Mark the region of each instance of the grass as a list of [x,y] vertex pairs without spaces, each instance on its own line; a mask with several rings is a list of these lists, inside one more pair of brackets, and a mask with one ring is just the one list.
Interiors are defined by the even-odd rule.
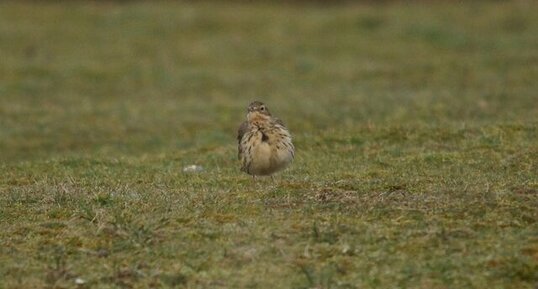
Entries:
[[[451,288],[535,288],[538,282],[538,9],[533,1],[440,3],[312,5],[143,2],[118,3],[80,2],[50,3],[0,2],[0,277],[0,288]],[[263,100],[291,129],[298,154],[292,167],[277,177],[277,183],[266,179],[254,184],[248,176],[239,172],[234,132],[244,117],[246,104],[255,99]],[[202,173],[183,173],[183,167],[194,164],[204,167]]]

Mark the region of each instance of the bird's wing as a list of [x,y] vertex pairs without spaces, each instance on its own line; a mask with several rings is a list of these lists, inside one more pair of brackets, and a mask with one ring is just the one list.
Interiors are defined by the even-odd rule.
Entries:
[[240,142],[243,136],[248,130],[248,123],[249,122],[245,121],[240,126],[238,130],[238,133],[237,138],[238,142]]
[[244,135],[248,130],[248,123],[249,122],[245,121],[240,126],[238,130],[237,140],[238,142],[238,156],[239,160],[241,158],[242,150],[241,141]]
[[284,123],[281,119],[277,118],[274,118],[275,123],[276,123],[284,127],[285,129],[286,127]]

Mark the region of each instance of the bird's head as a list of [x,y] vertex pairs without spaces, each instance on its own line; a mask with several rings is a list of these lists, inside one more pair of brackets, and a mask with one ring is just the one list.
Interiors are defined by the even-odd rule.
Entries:
[[247,116],[248,121],[263,120],[269,119],[271,115],[266,105],[263,103],[259,101],[255,101],[251,103],[250,103],[247,110],[248,111]]

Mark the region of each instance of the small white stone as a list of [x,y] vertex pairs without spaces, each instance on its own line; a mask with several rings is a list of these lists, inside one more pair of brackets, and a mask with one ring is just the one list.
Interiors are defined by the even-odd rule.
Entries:
[[183,172],[188,173],[192,173],[199,172],[203,171],[203,167],[198,165],[188,165],[183,168]]
[[82,285],[86,283],[86,281],[84,279],[80,278],[76,278],[75,280],[75,284],[80,285]]

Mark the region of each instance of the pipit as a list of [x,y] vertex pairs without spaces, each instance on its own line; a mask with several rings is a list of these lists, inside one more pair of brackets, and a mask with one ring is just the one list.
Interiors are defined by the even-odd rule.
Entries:
[[273,178],[272,174],[282,170],[288,166],[294,158],[294,147],[291,136],[284,124],[281,120],[272,116],[265,104],[259,101],[254,101],[248,107],[247,120],[241,124],[238,130],[238,157],[241,162],[241,170],[253,176],[270,176]]

